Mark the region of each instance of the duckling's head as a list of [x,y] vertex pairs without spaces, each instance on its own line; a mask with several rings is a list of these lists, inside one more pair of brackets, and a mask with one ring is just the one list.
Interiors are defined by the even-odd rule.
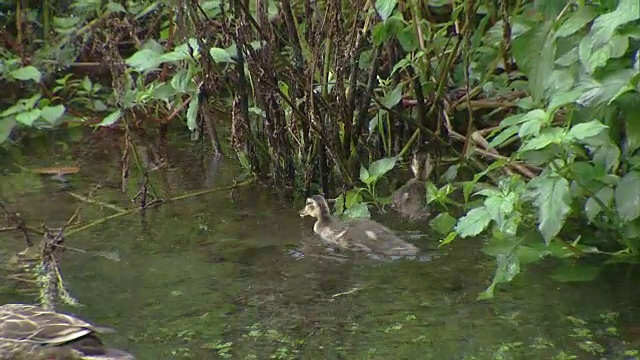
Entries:
[[411,169],[414,175],[415,179],[419,180],[424,182],[427,181],[433,169],[433,164],[429,153],[422,152],[418,152],[413,155],[411,163]]
[[301,217],[308,216],[314,217],[318,219],[328,216],[330,213],[329,207],[324,197],[320,195],[314,195],[314,196],[307,198],[305,207],[298,212]]

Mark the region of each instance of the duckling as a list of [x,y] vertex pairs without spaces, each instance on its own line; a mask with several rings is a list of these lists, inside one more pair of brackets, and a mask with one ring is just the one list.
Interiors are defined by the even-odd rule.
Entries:
[[420,250],[415,246],[402,240],[389,229],[377,222],[369,219],[357,219],[343,220],[331,215],[329,207],[324,197],[318,194],[306,199],[306,206],[299,213],[300,217],[309,216],[316,218],[313,229],[322,239],[331,244],[346,249],[390,256],[414,256]]
[[424,203],[427,192],[425,183],[433,170],[433,166],[430,155],[427,153],[419,152],[414,154],[411,163],[411,169],[415,177],[410,180],[404,185],[395,191],[392,195],[392,200],[391,207],[395,209],[403,215],[408,216],[410,220],[420,219],[429,215],[429,212]]

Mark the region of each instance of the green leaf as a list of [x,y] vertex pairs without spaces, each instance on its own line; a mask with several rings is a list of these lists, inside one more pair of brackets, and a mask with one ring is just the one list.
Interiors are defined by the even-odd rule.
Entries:
[[520,265],[518,257],[512,252],[504,254],[500,254],[496,257],[497,265],[495,274],[491,285],[483,292],[478,295],[478,300],[487,300],[493,298],[494,291],[497,284],[510,282],[520,271]]
[[418,37],[414,30],[412,25],[408,25],[400,32],[396,34],[396,36],[404,52],[409,53],[415,51],[419,48],[419,44]]
[[555,48],[555,43],[553,40],[553,33],[551,29],[552,22],[548,21],[543,24],[533,27],[525,33],[516,38],[513,42],[513,54],[519,67],[529,77],[529,86],[531,90],[531,94],[535,102],[539,102],[544,98],[546,90],[548,86],[548,81],[554,68]]
[[457,220],[456,218],[452,216],[447,212],[439,213],[438,216],[430,221],[430,226],[439,233],[443,235],[449,234],[454,228],[456,224]]
[[61,118],[64,113],[66,109],[64,105],[59,105],[55,106],[48,106],[41,109],[41,117],[42,117],[51,124],[56,124],[56,121]]
[[214,61],[218,63],[230,63],[234,62],[233,58],[231,56],[225,49],[214,47],[212,47],[209,52]]
[[625,175],[620,181],[615,190],[616,207],[619,215],[624,221],[632,221],[640,216],[640,173],[633,171]]
[[553,237],[557,235],[563,226],[567,215],[569,213],[571,201],[569,190],[569,182],[563,177],[556,174],[548,174],[550,175],[540,176],[532,180],[529,184],[533,189],[534,204],[538,210],[539,229],[547,245],[549,244]]
[[568,67],[574,64],[578,61],[579,57],[579,47],[574,47],[574,48],[569,51],[568,51],[558,58],[555,62],[555,64],[566,67]]
[[489,142],[490,147],[494,148],[498,147],[518,133],[520,127],[516,126],[512,126],[505,129],[495,137],[491,140],[490,144]]
[[567,134],[567,138],[572,139],[583,140],[590,137],[598,135],[598,134],[609,127],[596,120],[592,120],[592,121],[584,123],[577,124],[572,127]]
[[397,1],[393,0],[376,0],[375,7],[382,20],[385,21],[390,17],[397,4]]
[[343,216],[349,218],[370,218],[371,216],[366,203],[361,203],[356,204],[351,207],[350,207],[344,211]]
[[120,4],[115,2],[110,2],[106,4],[106,10],[109,12],[116,12],[127,13],[126,9]]
[[368,171],[371,177],[379,177],[384,175],[388,172],[392,170],[395,166],[398,159],[397,157],[389,157],[387,158],[383,158],[375,161],[370,164]]
[[635,109],[626,109],[625,115],[625,119],[626,141],[627,145],[626,148],[627,154],[633,154],[636,150],[640,148],[640,106],[635,105]]
[[566,92],[562,91],[554,93],[550,96],[550,101],[547,107],[547,112],[552,113],[559,108],[566,105],[576,102],[583,94],[582,89],[574,89]]
[[31,80],[37,83],[40,83],[42,77],[42,73],[38,69],[33,66],[29,65],[10,72],[8,75],[15,79],[24,81],[27,80]]
[[497,196],[492,196],[485,199],[484,204],[486,209],[489,213],[491,217],[499,226],[503,224],[507,216],[513,211],[516,199],[516,195],[514,193],[510,193],[505,196],[501,195]]
[[146,48],[136,52],[132,56],[125,60],[125,63],[139,72],[142,72],[147,70],[154,69],[160,64],[160,60],[162,53],[150,48]]
[[186,115],[187,119],[187,126],[190,131],[194,131],[197,127],[197,117],[199,106],[200,99],[198,94],[194,94],[189,104]]
[[11,131],[16,124],[16,121],[14,117],[7,117],[3,118],[0,118],[0,143],[3,143],[8,138],[11,133]]
[[113,112],[105,117],[97,126],[103,127],[112,125],[119,120],[122,115],[122,111],[118,109]]
[[603,210],[600,205],[596,198],[607,207],[611,205],[614,196],[614,192],[613,188],[609,186],[605,186],[592,196],[588,198],[585,204],[585,213],[589,222],[592,222],[599,213]]
[[368,181],[370,176],[368,171],[365,167],[361,165],[360,172],[360,180],[365,183]]
[[388,41],[393,35],[390,30],[388,26],[383,22],[378,22],[372,29],[372,39],[374,46],[379,46],[384,43]]
[[595,280],[603,269],[599,266],[582,263],[569,263],[565,262],[556,268],[551,276],[553,280],[560,282],[585,282]]
[[564,137],[562,130],[558,128],[552,127],[554,128],[546,128],[541,131],[539,136],[531,139],[523,144],[519,150],[521,152],[533,150],[539,150],[544,148],[553,143],[561,143]]
[[459,218],[455,230],[462,238],[478,235],[487,228],[491,220],[490,214],[484,206],[470,210],[465,216]]
[[39,109],[31,109],[33,110],[23,112],[18,114],[17,113],[16,120],[19,122],[23,124],[28,126],[32,126],[35,121],[39,118],[41,114],[41,110]]
[[385,94],[384,98],[381,99],[381,103],[387,108],[391,109],[392,108],[401,101],[402,97],[402,92],[404,87],[404,83],[399,83],[392,91]]
[[566,37],[571,35],[583,28],[586,24],[590,22],[596,17],[597,13],[590,5],[585,5],[579,7],[577,11],[570,16],[560,27],[557,32],[557,37]]
[[528,264],[535,263],[541,260],[550,255],[550,251],[546,250],[541,250],[526,246],[519,246],[516,252],[518,259],[521,264]]
[[171,80],[171,84],[176,91],[183,93],[187,92],[187,87],[190,81],[191,81],[191,77],[187,69],[182,69],[175,73]]

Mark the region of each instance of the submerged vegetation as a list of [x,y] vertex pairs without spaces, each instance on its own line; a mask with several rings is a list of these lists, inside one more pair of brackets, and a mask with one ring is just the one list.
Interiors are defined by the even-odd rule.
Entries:
[[605,263],[637,263],[640,259],[640,7],[638,0],[564,1],[471,1],[289,1],[62,1],[0,1],[0,82],[0,141],[5,152],[53,129],[122,133],[120,188],[127,190],[130,162],[141,169],[144,179],[136,198],[141,209],[160,203],[147,174],[152,165],[162,166],[162,156],[140,146],[152,136],[161,146],[171,132],[188,131],[194,139],[207,142],[214,156],[234,155],[247,173],[282,192],[291,190],[300,197],[320,193],[337,197],[334,211],[344,216],[369,218],[372,210],[383,212],[396,188],[389,175],[414,151],[428,152],[434,160],[434,171],[426,185],[431,219],[425,219],[441,237],[440,246],[450,246],[461,238],[485,236],[484,253],[496,258],[496,277],[480,298],[492,298],[495,285],[511,281],[525,265],[550,257],[558,259],[555,279],[568,282],[593,279]]

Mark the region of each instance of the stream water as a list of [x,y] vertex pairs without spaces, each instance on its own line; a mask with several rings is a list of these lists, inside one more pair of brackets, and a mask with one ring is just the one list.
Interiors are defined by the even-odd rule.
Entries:
[[[268,189],[257,185],[238,187],[231,197],[229,188],[238,172],[229,159],[216,169],[199,147],[179,138],[172,140],[167,165],[151,174],[152,186],[164,199],[209,188],[221,190],[164,204],[146,211],[118,216],[78,231],[73,226],[65,244],[83,251],[66,250],[61,269],[69,291],[85,306],[61,308],[85,319],[118,330],[104,337],[108,343],[135,353],[141,360],[178,359],[597,359],[634,359],[630,350],[638,348],[638,301],[637,272],[625,267],[608,269],[598,280],[588,283],[559,283],[551,281],[547,263],[526,268],[511,284],[500,285],[493,301],[476,301],[476,296],[490,284],[494,271],[493,259],[481,253],[482,240],[458,240],[431,261],[378,261],[347,252],[332,254],[312,232],[313,221],[296,214],[302,204],[291,204],[272,195]],[[111,208],[81,201],[67,191],[86,197],[97,182],[105,185],[90,197],[123,208],[132,208],[131,199],[138,190],[138,172],[132,168],[128,192],[124,194],[113,184],[119,179],[118,153],[113,151],[121,142],[99,142],[93,139],[76,141],[69,149],[54,141],[0,157],[0,197],[12,210],[19,211],[30,225],[62,226],[82,203],[78,224],[84,225],[116,213]],[[82,171],[69,176],[70,184],[64,190],[58,181],[20,169],[77,163]],[[5,259],[25,246],[19,234],[0,231]],[[7,282],[0,296],[2,302],[35,302],[35,297],[21,293]],[[428,231],[427,223],[408,225],[388,216],[378,219],[394,229]],[[438,236],[412,241],[423,249],[437,249]],[[99,254],[117,254],[117,260]],[[599,344],[604,352],[596,354]]]

